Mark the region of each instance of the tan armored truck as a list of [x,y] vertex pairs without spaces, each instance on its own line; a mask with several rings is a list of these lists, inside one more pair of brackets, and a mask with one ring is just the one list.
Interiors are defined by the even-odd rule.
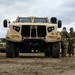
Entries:
[[50,21],[47,17],[16,17],[18,18],[14,21],[12,22],[14,23],[9,23],[11,22],[5,19],[3,22],[4,27],[8,27],[8,30],[6,36],[6,41],[7,39],[6,45],[6,49],[7,47],[6,52],[6,56],[10,58],[18,57],[19,56],[19,52],[31,52],[31,50],[34,50],[34,52],[37,50],[41,52],[44,52],[46,57],[50,57],[50,56],[54,58],[56,58],[60,57],[60,42],[61,38],[60,34],[57,30],[58,28],[62,28],[61,27],[62,22],[55,17],[51,17]]
[[0,52],[4,52],[5,49],[6,51],[6,39],[4,38],[0,38]]

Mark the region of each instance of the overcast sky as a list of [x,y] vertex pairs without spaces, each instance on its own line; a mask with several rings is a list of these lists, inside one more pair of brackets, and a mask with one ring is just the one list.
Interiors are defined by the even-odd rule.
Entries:
[[63,24],[63,26],[66,26],[68,31],[70,27],[74,27],[75,30],[75,0],[0,0],[0,37],[4,37],[7,31],[5,28],[4,29],[2,24],[4,23],[2,21],[5,19],[9,19],[11,21],[16,20],[14,19],[18,16],[39,16],[43,17],[41,16],[45,17],[47,16],[49,18],[53,16],[57,17],[58,19],[62,20]]

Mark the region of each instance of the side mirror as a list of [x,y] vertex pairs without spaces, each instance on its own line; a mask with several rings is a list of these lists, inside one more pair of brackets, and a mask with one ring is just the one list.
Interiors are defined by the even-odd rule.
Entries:
[[5,19],[3,22],[3,26],[6,28],[8,25],[9,23],[10,25],[10,21],[9,21]]
[[58,28],[61,28],[62,26],[62,21],[60,20],[58,20]]
[[51,17],[50,21],[54,24],[57,24],[57,18],[55,17]]
[[6,20],[3,21],[3,26],[6,28],[8,24],[8,21]]

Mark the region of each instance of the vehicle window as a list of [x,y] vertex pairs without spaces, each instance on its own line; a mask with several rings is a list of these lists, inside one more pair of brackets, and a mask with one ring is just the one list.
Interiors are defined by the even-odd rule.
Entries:
[[39,23],[37,22],[42,23],[47,23],[47,22],[46,18],[35,18],[34,21],[35,23]]
[[0,39],[0,42],[6,42],[6,40],[4,39]]
[[19,18],[18,22],[23,22],[21,23],[26,22],[31,22],[31,18]]
[[0,39],[0,42],[2,42],[2,39]]
[[2,39],[2,42],[6,42],[6,39]]

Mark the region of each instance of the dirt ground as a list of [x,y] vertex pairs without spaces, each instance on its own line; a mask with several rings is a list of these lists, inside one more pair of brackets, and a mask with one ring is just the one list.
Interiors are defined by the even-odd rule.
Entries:
[[66,57],[62,58],[63,57],[59,58],[54,59],[56,58],[49,58],[45,57],[43,53],[34,53],[36,54],[32,53],[26,54],[27,53],[23,54],[20,54],[20,57],[16,58],[13,58],[9,59],[11,58],[6,58],[5,55],[5,53],[0,53],[0,75],[75,75],[75,57],[71,58],[73,57],[68,57],[64,58]]

